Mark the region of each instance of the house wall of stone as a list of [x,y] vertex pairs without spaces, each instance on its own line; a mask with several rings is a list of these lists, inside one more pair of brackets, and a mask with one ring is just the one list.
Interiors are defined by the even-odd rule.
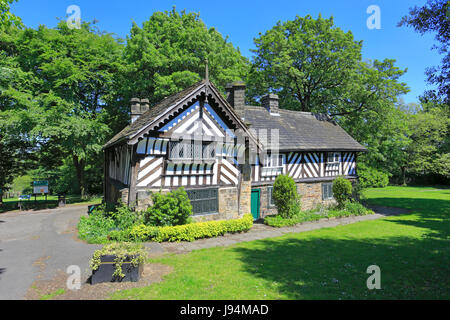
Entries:
[[[246,213],[250,213],[250,206],[251,186],[251,182],[242,182],[240,191],[238,187],[218,187],[218,213],[192,216],[193,220],[197,222],[203,221],[222,220],[234,219],[241,218]],[[145,190],[137,190],[137,204],[136,209],[140,211],[146,209],[152,205],[151,192],[156,192],[167,193],[172,190],[167,189],[149,189]],[[239,208],[239,203],[241,204],[241,208]]]
[[[301,210],[308,210],[316,208],[319,205],[331,206],[336,204],[336,200],[322,200],[322,184],[333,182],[331,181],[322,181],[318,182],[297,182],[297,191],[301,198]],[[269,187],[273,186],[272,184],[268,185],[253,185],[253,189],[261,189],[260,198],[260,215],[263,219],[265,216],[277,214],[277,210],[275,206],[270,206],[269,201]],[[356,183],[356,179],[349,179],[352,183]]]

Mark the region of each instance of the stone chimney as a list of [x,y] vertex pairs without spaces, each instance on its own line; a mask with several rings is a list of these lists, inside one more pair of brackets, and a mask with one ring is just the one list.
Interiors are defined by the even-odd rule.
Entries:
[[246,87],[245,83],[240,81],[236,81],[227,85],[226,88],[227,100],[235,109],[242,108],[245,106],[245,93]]
[[271,94],[264,95],[261,99],[261,105],[269,111],[269,113],[274,114],[279,114],[279,99],[278,95],[270,93]]
[[149,100],[147,99],[132,98],[130,102],[131,104],[131,123],[133,123],[144,113],[149,110]]

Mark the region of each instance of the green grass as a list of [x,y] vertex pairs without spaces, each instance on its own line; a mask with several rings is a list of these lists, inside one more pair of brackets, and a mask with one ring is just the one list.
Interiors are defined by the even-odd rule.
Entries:
[[[58,203],[58,196],[48,196],[46,201],[44,196],[38,196],[35,201],[34,195],[30,200],[25,200],[21,201],[27,209],[36,210],[40,210],[49,208],[53,208],[57,207]],[[80,195],[67,195],[66,198],[66,204],[69,205],[85,204],[87,205],[94,204],[98,204],[102,202],[102,198],[98,196],[90,197],[86,199],[82,199]],[[18,198],[10,198],[6,199],[3,199],[3,204],[0,208],[0,213],[11,211],[18,210],[18,205],[19,201]]]
[[[174,270],[164,278],[163,282],[146,287],[117,292],[110,298],[117,299],[450,299],[450,266],[450,189],[435,191],[431,188],[409,187],[388,187],[381,189],[370,189],[366,193],[369,203],[412,209],[411,213],[347,225],[238,244],[231,246],[199,250],[183,255],[167,255],[150,261],[173,266]],[[367,290],[366,280],[370,275],[366,273],[367,267],[375,264],[381,268],[381,290]]]
[[46,295],[41,296],[40,299],[41,300],[51,300],[55,297],[61,295],[65,293],[65,290],[63,289],[60,289],[56,290],[56,291]]

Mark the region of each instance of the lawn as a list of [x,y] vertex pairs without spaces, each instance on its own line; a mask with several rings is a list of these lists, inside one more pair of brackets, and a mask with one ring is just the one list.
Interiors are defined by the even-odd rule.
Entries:
[[[31,200],[26,200],[20,201],[28,208],[35,210],[50,208],[55,208],[58,204],[58,196],[53,196],[49,195],[46,201],[45,196],[36,196],[36,202],[34,196],[31,197]],[[102,202],[102,198],[98,196],[90,197],[86,199],[82,199],[80,195],[67,195],[66,198],[66,205],[73,204],[84,204],[88,205],[93,204],[98,204]],[[18,210],[18,205],[19,201],[18,198],[9,198],[7,199],[3,199],[3,204],[0,208],[0,214],[8,211]]]
[[[150,261],[173,266],[174,271],[165,277],[163,282],[146,287],[116,292],[111,298],[116,299],[450,299],[450,220],[450,189],[436,189],[429,187],[388,187],[381,189],[369,189],[366,193],[369,203],[411,209],[410,213],[371,221],[301,233],[285,235],[281,237],[238,244],[233,246],[199,250],[183,255],[167,255]],[[366,282],[370,275],[365,272],[370,265],[378,265],[381,271],[381,290],[367,290]]]

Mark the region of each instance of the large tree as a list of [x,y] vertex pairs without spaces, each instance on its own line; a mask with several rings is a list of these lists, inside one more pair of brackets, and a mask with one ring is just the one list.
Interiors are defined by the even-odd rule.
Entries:
[[426,4],[421,7],[415,6],[411,8],[408,16],[404,16],[398,25],[411,27],[420,34],[431,33],[435,33],[435,38],[439,44],[434,46],[443,57],[441,65],[437,66],[429,67],[426,71],[429,83],[437,86],[437,90],[426,92],[427,96],[433,96],[444,101],[447,105],[450,104],[450,55],[449,51],[450,43],[450,1],[446,0],[428,0]]
[[351,32],[346,32],[334,26],[333,18],[325,19],[320,16],[316,19],[309,16],[303,17],[298,16],[292,21],[278,22],[274,27],[255,39],[256,48],[251,71],[249,75],[249,98],[257,103],[261,96],[269,92],[277,93],[280,97],[280,107],[301,111],[326,113],[331,116],[355,138],[370,150],[359,159],[368,165],[384,171],[400,172],[402,149],[408,144],[407,131],[404,115],[396,106],[399,95],[406,93],[409,88],[398,79],[407,71],[395,67],[395,61],[391,59],[368,61],[362,61],[362,42],[355,40]]
[[228,82],[245,79],[249,64],[247,59],[241,55],[240,50],[236,48],[213,27],[208,28],[196,13],[177,12],[174,7],[171,12],[155,12],[148,21],[144,22],[142,28],[133,23],[130,35],[127,40],[127,46],[125,50],[125,65],[123,71],[123,77],[120,83],[121,96],[126,104],[132,96],[136,96],[150,99],[151,104],[158,102],[168,95],[177,92],[198,81],[205,76],[205,62],[208,58],[210,77],[219,88],[223,89]]
[[[29,93],[32,98],[20,107],[11,96],[4,99],[12,110],[25,109],[28,116],[32,114],[33,124],[28,133],[36,142],[36,147],[40,156],[53,161],[43,161],[41,164],[48,169],[62,163],[65,158],[69,158],[73,163],[82,195],[84,195],[87,188],[85,175],[88,163],[95,159],[101,159],[101,148],[111,131],[109,123],[116,113],[114,101],[116,97],[113,87],[114,78],[119,68],[122,51],[122,46],[112,35],[100,32],[88,23],[83,23],[81,29],[70,29],[62,21],[57,28],[51,29],[41,25],[38,29],[30,29],[0,34],[0,45],[3,52],[19,66],[22,72],[29,74],[34,81]],[[102,166],[98,164],[96,173],[100,178],[102,174]]]

